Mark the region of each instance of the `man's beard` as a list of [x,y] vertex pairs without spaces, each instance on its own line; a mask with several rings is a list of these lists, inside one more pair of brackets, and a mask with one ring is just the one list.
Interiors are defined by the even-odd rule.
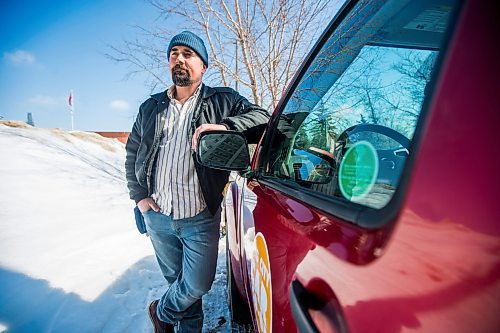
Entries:
[[196,82],[191,80],[191,75],[189,71],[185,69],[183,69],[178,65],[176,65],[172,70],[172,77],[173,83],[177,86],[184,87],[192,85],[192,84]]

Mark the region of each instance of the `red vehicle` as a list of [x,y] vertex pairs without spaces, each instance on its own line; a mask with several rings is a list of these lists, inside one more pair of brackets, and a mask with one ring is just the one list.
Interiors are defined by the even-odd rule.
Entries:
[[233,322],[243,323],[247,319],[258,332],[500,332],[500,200],[496,192],[500,183],[500,150],[495,136],[500,120],[500,68],[498,64],[500,27],[496,2],[475,0],[461,2],[449,0],[395,1],[348,1],[333,20],[302,65],[277,107],[257,148],[250,166],[244,137],[237,132],[206,132],[200,139],[198,157],[206,166],[239,171],[239,176],[228,187],[223,206],[227,227],[228,283]]

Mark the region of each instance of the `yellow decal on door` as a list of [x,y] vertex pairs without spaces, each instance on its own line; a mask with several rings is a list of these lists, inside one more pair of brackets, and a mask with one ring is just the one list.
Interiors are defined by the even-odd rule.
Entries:
[[252,255],[251,267],[252,289],[252,294],[256,318],[258,329],[260,333],[272,333],[272,296],[271,275],[269,257],[267,246],[264,236],[259,232],[255,237],[255,248]]

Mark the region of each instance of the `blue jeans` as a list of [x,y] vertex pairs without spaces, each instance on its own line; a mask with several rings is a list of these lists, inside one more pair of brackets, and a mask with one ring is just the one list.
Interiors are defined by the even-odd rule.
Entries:
[[154,248],[158,263],[165,278],[169,284],[169,288],[160,300],[157,309],[158,318],[166,323],[178,324],[177,332],[181,333],[202,332],[203,323],[202,296],[209,291],[215,276],[218,251],[219,229],[219,222],[213,218],[209,211],[206,209],[194,217],[177,220],[173,220],[170,216],[150,210],[143,214],[147,230]]

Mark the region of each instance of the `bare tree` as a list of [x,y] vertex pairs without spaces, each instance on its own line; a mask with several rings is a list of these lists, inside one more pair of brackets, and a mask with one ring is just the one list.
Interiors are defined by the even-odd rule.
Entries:
[[[203,37],[206,43],[210,58],[210,66],[216,69],[207,78],[214,84],[226,86],[234,85],[245,93],[250,95],[254,102],[268,108],[273,109],[308,51],[342,1],[314,0],[214,0],[189,0],[177,2],[154,0],[146,1],[158,9],[164,23],[161,27],[138,27],[141,36],[120,46],[111,46],[111,53],[107,55],[114,60],[130,64],[132,68],[130,74],[147,71],[152,79],[152,85],[167,85],[164,79],[168,65],[165,45],[173,35],[183,29],[195,31]],[[171,22],[181,20],[181,27],[173,27]]]

